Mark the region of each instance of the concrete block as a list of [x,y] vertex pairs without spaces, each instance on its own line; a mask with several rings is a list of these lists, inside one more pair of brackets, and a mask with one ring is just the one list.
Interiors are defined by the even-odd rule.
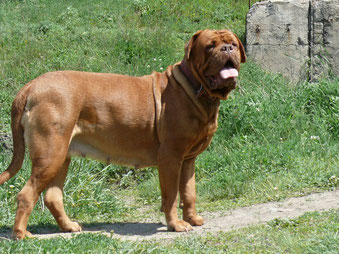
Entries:
[[247,16],[246,39],[246,45],[247,55],[267,70],[280,73],[294,81],[306,80],[315,80],[323,74],[330,72],[334,73],[338,76],[339,66],[338,58],[339,46],[339,0],[271,0],[259,2],[253,5]]

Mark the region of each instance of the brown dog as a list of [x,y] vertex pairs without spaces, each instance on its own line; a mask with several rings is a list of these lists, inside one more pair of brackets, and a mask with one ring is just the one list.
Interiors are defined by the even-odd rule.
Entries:
[[[243,46],[237,36],[229,31],[204,30],[196,33],[186,46],[184,60],[180,63],[168,67],[164,73],[156,73],[141,77],[134,77],[114,74],[91,73],[71,71],[62,71],[47,73],[30,82],[20,90],[12,105],[12,128],[14,149],[12,162],[6,171],[0,175],[0,185],[17,173],[23,162],[26,143],[32,163],[32,175],[17,197],[18,204],[13,233],[17,240],[31,235],[26,229],[28,219],[42,191],[46,189],[45,203],[55,218],[62,231],[81,231],[79,224],[70,220],[64,211],[63,200],[63,187],[71,156],[86,156],[98,159],[108,163],[112,162],[139,167],[158,166],[162,199],[162,210],[165,214],[168,228],[177,231],[185,231],[192,230],[192,226],[201,226],[204,220],[196,214],[195,203],[196,197],[194,163],[197,156],[207,148],[216,129],[220,99],[227,99],[228,95],[236,86],[236,81],[241,62],[245,62],[246,58]],[[178,220],[177,209],[178,191],[183,205],[183,220]]]

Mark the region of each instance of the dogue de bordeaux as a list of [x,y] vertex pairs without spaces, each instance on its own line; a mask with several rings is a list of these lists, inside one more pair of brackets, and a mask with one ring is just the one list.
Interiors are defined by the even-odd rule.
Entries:
[[[29,179],[17,196],[17,209],[13,232],[13,238],[18,239],[33,236],[27,230],[27,221],[42,191],[46,189],[44,202],[53,215],[62,231],[81,231],[81,226],[66,215],[63,203],[63,187],[71,157],[76,156],[90,157],[105,162],[141,167],[158,166],[162,201],[162,210],[165,214],[168,229],[176,231],[191,231],[193,226],[203,225],[203,218],[196,213],[195,203],[196,197],[194,164],[197,156],[207,148],[217,128],[217,122],[220,100],[225,100],[236,85],[240,64],[247,60],[242,43],[235,34],[227,30],[199,30],[189,41],[185,48],[185,55],[182,61],[169,67],[162,73],[154,72],[150,75],[139,77],[115,74],[94,73],[75,71],[59,71],[46,73],[26,84],[18,93],[12,105],[11,116],[11,126],[13,137],[13,157],[8,169],[0,175],[0,185],[14,176],[22,166],[26,144],[32,164],[32,172]],[[183,220],[179,219],[177,214],[178,192],[183,210]]]

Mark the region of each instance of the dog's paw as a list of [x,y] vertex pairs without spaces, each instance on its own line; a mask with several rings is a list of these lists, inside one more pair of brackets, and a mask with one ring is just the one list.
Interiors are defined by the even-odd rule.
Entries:
[[194,215],[196,216],[193,216],[189,218],[190,217],[186,218],[184,216],[184,221],[188,222],[190,225],[195,226],[202,226],[204,223],[204,221],[202,217],[198,215]]
[[12,234],[12,238],[15,240],[21,240],[27,238],[33,238],[33,236],[30,232],[26,230],[27,231],[21,232],[23,231],[14,231]]
[[75,222],[72,222],[72,225],[70,231],[73,232],[81,232],[82,231],[82,227],[79,223]]
[[174,223],[170,223],[168,226],[168,229],[169,231],[184,232],[192,231],[193,229],[191,225],[187,222],[183,220],[179,220]]
[[63,231],[66,232],[80,232],[82,231],[82,227],[79,224],[79,223],[73,221],[69,222],[67,225],[63,226],[64,227],[60,229]]

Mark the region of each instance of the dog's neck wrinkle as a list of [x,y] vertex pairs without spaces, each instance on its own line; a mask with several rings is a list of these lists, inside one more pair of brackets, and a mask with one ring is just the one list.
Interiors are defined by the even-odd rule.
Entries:
[[209,95],[205,90],[202,85],[194,76],[191,70],[189,69],[185,60],[182,60],[179,66],[179,68],[191,85],[197,98],[202,98],[210,102],[214,101],[217,98],[213,97],[209,96]]
[[200,119],[205,123],[212,121],[215,117],[215,114],[217,114],[219,109],[219,106],[220,102],[218,98],[213,98],[213,100],[202,99],[201,97],[198,98],[192,86],[192,85],[180,67],[180,63],[175,65],[172,68],[167,70],[167,74],[169,78],[172,77],[175,81],[176,82],[181,85],[188,96],[194,103],[197,107],[201,113],[202,118]]
[[199,90],[203,89],[201,84],[199,82],[194,76],[193,74],[189,69],[185,60],[184,60],[180,63],[179,67],[180,69],[187,79],[192,86],[195,93],[198,94],[199,92]]

